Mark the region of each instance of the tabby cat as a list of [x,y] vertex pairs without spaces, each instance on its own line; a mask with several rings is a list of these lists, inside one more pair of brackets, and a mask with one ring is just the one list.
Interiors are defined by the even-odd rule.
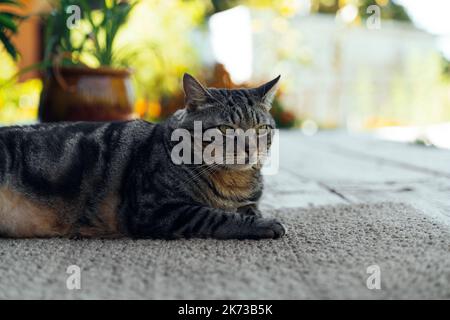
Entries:
[[56,123],[6,127],[0,129],[0,236],[17,238],[38,237],[123,237],[171,239],[184,238],[248,239],[279,238],[286,232],[277,220],[262,217],[257,206],[263,187],[259,165],[228,164],[216,165],[175,164],[170,157],[174,143],[170,135],[177,127],[191,131],[194,121],[201,121],[204,128],[215,128],[222,132],[224,128],[274,128],[274,122],[269,112],[270,106],[279,77],[257,88],[251,89],[226,89],[206,88],[190,75],[185,74],[183,81],[185,96],[185,108],[177,112],[163,123],[155,124],[140,120],[121,122],[88,122]]

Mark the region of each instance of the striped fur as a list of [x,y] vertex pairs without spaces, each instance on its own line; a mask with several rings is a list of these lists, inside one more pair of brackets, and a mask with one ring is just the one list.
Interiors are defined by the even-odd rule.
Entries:
[[205,126],[213,127],[226,122],[245,129],[261,124],[274,124],[268,112],[268,86],[250,90],[205,89],[190,76],[185,76],[186,108],[180,111],[163,123],[154,124],[139,120],[124,122],[96,123],[60,123],[0,128],[0,235],[7,237],[119,237],[158,238],[171,239],[183,237],[190,237],[227,239],[231,238],[244,239],[276,238],[284,234],[283,226],[276,220],[262,218],[257,208],[257,203],[262,193],[262,179],[258,168],[235,168],[231,165],[218,167],[207,167],[196,165],[176,165],[171,161],[170,154],[173,144],[170,140],[171,132],[177,128],[191,128],[194,121],[202,121]]

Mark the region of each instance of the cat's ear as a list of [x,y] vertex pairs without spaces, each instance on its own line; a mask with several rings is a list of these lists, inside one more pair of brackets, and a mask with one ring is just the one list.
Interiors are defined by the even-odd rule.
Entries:
[[281,76],[280,74],[279,76],[268,82],[252,90],[257,97],[260,101],[262,105],[267,109],[265,110],[270,110],[272,102],[275,96],[278,87],[277,84]]
[[183,77],[183,87],[185,95],[185,105],[188,110],[196,110],[199,106],[203,104],[210,95],[207,89],[200,84],[194,77],[187,73],[185,73]]

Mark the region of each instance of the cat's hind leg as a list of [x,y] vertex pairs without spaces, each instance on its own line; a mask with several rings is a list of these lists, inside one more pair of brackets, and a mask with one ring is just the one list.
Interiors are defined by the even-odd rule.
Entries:
[[31,199],[23,193],[9,186],[4,185],[0,187],[0,235],[15,238],[53,237],[65,235],[68,231],[68,227],[60,222],[56,211],[48,206]]

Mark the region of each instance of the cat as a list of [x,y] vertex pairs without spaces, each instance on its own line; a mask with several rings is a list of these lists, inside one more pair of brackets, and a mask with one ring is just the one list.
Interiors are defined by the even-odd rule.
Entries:
[[192,76],[185,74],[183,78],[186,105],[165,121],[155,124],[140,120],[117,122],[68,122],[6,127],[0,128],[0,236],[13,238],[56,237],[81,238],[115,238],[122,237],[170,239],[189,238],[245,239],[279,238],[285,234],[285,229],[277,219],[263,218],[258,208],[258,202],[263,190],[260,164],[221,164],[217,165],[175,164],[170,157],[174,142],[171,135],[177,128],[192,131],[194,121],[200,121],[204,128],[211,128],[222,134],[225,128],[262,128],[271,130],[276,127],[269,111],[279,77],[259,87],[251,89],[226,89],[206,88]]

